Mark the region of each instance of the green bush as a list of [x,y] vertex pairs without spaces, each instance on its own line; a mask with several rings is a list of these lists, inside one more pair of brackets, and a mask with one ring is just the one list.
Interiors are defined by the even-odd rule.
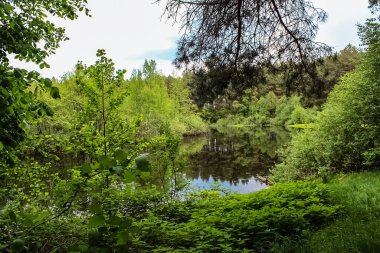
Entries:
[[340,207],[330,204],[328,193],[323,185],[313,182],[300,182],[294,183],[280,184],[259,192],[249,194],[220,197],[214,195],[206,196],[200,200],[193,201],[189,200],[155,210],[146,218],[135,222],[141,232],[135,239],[134,243],[136,252],[261,252],[268,251],[275,242],[281,241],[286,238],[294,238],[302,235],[304,231],[316,228],[330,221],[337,214]]
[[[283,163],[275,167],[272,171],[272,180],[276,181],[287,180],[309,176],[316,173],[320,167],[329,167],[333,171],[368,169],[376,169],[380,162],[379,150],[380,144],[380,55],[380,45],[374,44],[369,46],[368,50],[363,56],[357,70],[343,77],[330,94],[322,112],[317,117],[312,129],[307,130],[294,138],[285,153]],[[380,26],[375,26],[376,32],[380,34]]]

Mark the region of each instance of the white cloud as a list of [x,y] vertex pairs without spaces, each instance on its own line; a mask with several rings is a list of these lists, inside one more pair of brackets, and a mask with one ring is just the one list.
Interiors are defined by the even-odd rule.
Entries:
[[[73,21],[61,20],[54,20],[57,25],[62,26],[66,28],[66,32],[70,40],[61,43],[61,47],[57,50],[55,55],[51,56],[47,61],[51,66],[51,69],[46,69],[39,71],[48,76],[59,76],[73,68],[76,62],[80,60],[87,64],[93,64],[96,60],[96,51],[101,48],[106,50],[109,57],[113,59],[117,68],[127,69],[130,74],[134,68],[140,68],[145,58],[154,58],[149,56],[149,52],[166,51],[171,50],[175,51],[176,45],[176,41],[179,36],[179,30],[177,26],[172,26],[171,22],[166,22],[165,18],[161,18],[163,7],[152,3],[152,0],[91,0],[88,6],[91,11],[92,19],[83,15],[77,20]],[[170,73],[175,69],[167,60],[155,59],[158,63],[158,68],[163,70],[164,73]],[[20,67],[38,70],[38,67],[33,64],[19,63],[15,63]]]
[[[81,60],[87,64],[93,64],[96,59],[96,50],[101,48],[106,50],[109,57],[113,59],[117,68],[127,69],[128,74],[137,68],[141,67],[145,58],[157,60],[159,70],[166,74],[171,74],[175,69],[170,63],[170,51],[175,51],[176,41],[179,37],[179,26],[172,26],[171,22],[161,17],[164,7],[153,3],[155,0],[90,0],[88,6],[93,14],[92,19],[83,15],[76,21],[58,20],[54,23],[65,27],[70,40],[62,43],[56,54],[47,59],[52,68],[40,71],[46,76],[57,77],[72,69],[77,61]],[[328,12],[329,18],[326,23],[321,25],[317,40],[333,46],[338,50],[342,49],[349,43],[359,45],[359,40],[356,34],[356,23],[364,22],[365,18],[370,16],[367,6],[368,0],[313,0],[316,6],[320,7]],[[35,65],[23,63],[16,63],[18,67],[40,70]]]
[[371,16],[368,6],[368,0],[313,0],[315,6],[324,9],[328,14],[328,18],[327,23],[321,24],[317,38],[318,41],[326,43],[331,46],[332,46],[337,50],[341,50],[350,43],[359,47],[360,41],[357,32],[356,24],[363,23],[367,18]]

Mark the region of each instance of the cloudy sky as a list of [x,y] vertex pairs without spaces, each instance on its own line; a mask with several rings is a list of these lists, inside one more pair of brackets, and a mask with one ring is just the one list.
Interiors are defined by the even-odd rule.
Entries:
[[[47,77],[60,77],[65,71],[70,71],[78,60],[82,60],[85,64],[93,64],[96,59],[96,51],[101,48],[106,50],[109,57],[113,59],[117,68],[126,69],[128,73],[137,68],[141,67],[145,59],[153,59],[157,61],[159,69],[166,74],[171,74],[177,72],[171,63],[175,56],[176,41],[179,37],[179,30],[177,26],[173,26],[171,22],[161,18],[163,7],[153,3],[155,0],[89,0],[89,8],[92,14],[92,18],[82,16],[77,20],[72,22],[59,20],[55,22],[60,26],[65,27],[70,40],[62,43],[56,54],[50,57],[47,62],[51,65],[50,69],[39,70]],[[356,24],[364,22],[371,14],[367,8],[368,0],[313,0],[316,6],[328,11],[329,17],[326,23],[321,25],[317,40],[328,44],[339,50],[343,48],[349,43],[359,46],[359,40],[356,33]],[[38,70],[36,65],[13,62],[19,67]]]

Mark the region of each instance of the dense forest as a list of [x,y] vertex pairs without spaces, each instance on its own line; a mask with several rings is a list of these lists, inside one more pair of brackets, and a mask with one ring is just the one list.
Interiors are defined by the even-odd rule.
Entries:
[[164,15],[186,28],[179,41],[175,65],[188,67],[179,77],[160,73],[156,60],[147,59],[139,70],[116,69],[115,64],[104,49],[96,51],[96,61],[89,66],[80,61],[61,77],[46,78],[36,71],[29,71],[12,66],[10,57],[37,64],[41,69],[50,67],[46,61],[67,38],[64,30],[48,20],[49,15],[75,22],[79,15],[92,16],[85,0],[15,1],[4,0],[0,6],[0,252],[380,252],[380,32],[379,1],[369,0],[369,8],[375,17],[356,27],[363,46],[359,48],[349,44],[341,51],[335,52],[327,45],[314,41],[319,23],[325,21],[326,13],[308,1],[298,0],[292,2],[248,0],[196,1],[158,0],[165,3]]

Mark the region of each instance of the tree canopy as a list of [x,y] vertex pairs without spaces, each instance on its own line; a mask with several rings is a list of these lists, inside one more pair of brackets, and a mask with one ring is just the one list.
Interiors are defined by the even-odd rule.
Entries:
[[73,20],[78,17],[78,12],[84,11],[88,16],[90,11],[86,8],[87,0],[35,0],[31,1],[5,0],[0,3],[0,62],[8,61],[8,54],[15,54],[17,59],[22,60],[31,61],[41,65],[39,67],[48,67],[48,64],[43,60],[48,56],[52,54],[58,47],[60,42],[68,39],[65,34],[65,30],[49,21],[48,17],[53,16],[61,18]]
[[327,17],[326,12],[314,6],[311,1],[301,0],[290,1],[278,0],[191,0],[185,1],[167,0],[165,12],[168,18],[180,23],[184,32],[178,43],[178,49],[176,61],[176,65],[191,64],[201,67],[203,62],[212,60],[220,65],[233,65],[237,68],[246,65],[250,65],[265,62],[275,63],[285,61],[290,61],[300,63],[305,66],[310,59],[318,58],[331,50],[329,46],[315,41],[319,23],[325,21]]
[[49,67],[45,60],[48,56],[52,55],[59,46],[60,42],[67,40],[64,29],[56,26],[48,20],[50,16],[73,20],[77,18],[79,12],[85,12],[88,16],[90,11],[86,8],[87,0],[36,0],[30,1],[6,0],[0,2],[0,107],[0,152],[8,153],[8,148],[15,147],[24,138],[25,130],[28,126],[28,121],[35,115],[40,115],[48,112],[47,106],[42,103],[37,102],[30,87],[31,82],[35,82],[39,83],[38,88],[47,89],[53,97],[58,98],[59,94],[57,87],[53,87],[50,79],[45,79],[40,76],[38,72],[27,72],[26,70],[16,69],[9,65],[9,55],[13,54],[16,59],[37,63],[40,68]]

